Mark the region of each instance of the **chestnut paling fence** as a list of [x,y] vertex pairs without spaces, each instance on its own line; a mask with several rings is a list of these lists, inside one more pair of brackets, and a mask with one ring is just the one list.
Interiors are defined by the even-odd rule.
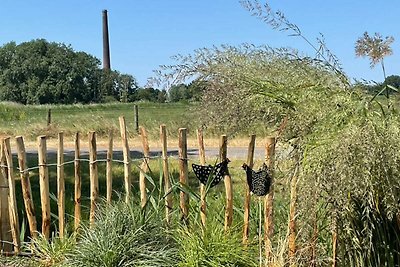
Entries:
[[[18,170],[20,178],[24,208],[24,215],[29,226],[30,238],[38,238],[39,230],[45,238],[49,239],[51,222],[49,179],[49,166],[56,166],[57,172],[58,235],[63,238],[65,234],[66,223],[65,208],[65,187],[64,166],[69,164],[74,165],[74,229],[78,229],[81,223],[81,198],[83,193],[87,196],[81,189],[82,182],[81,167],[83,161],[87,161],[89,165],[90,187],[90,207],[89,222],[91,226],[95,223],[96,205],[99,199],[98,162],[106,162],[106,201],[111,202],[113,183],[112,171],[113,163],[124,164],[124,189],[125,201],[129,201],[132,196],[132,161],[141,161],[139,176],[140,204],[143,209],[147,202],[146,187],[146,176],[150,155],[147,133],[145,127],[139,127],[143,148],[143,158],[131,160],[125,118],[120,116],[119,120],[123,152],[123,160],[113,159],[113,134],[109,135],[106,158],[98,160],[97,155],[96,132],[90,132],[88,136],[89,150],[89,157],[86,159],[81,156],[81,137],[79,133],[75,134],[74,149],[74,159],[70,161],[64,161],[64,141],[62,132],[58,134],[57,164],[47,164],[47,153],[46,136],[38,136],[38,165],[28,168],[26,152],[23,137],[17,136],[15,140],[18,162]],[[17,199],[13,161],[15,157],[12,153],[10,138],[6,138],[1,141],[0,159],[0,238],[3,244],[1,250],[3,254],[17,254],[21,253],[20,229],[17,206]],[[179,129],[179,140],[178,157],[167,156],[167,131],[165,125],[160,125],[160,133],[161,155],[153,158],[159,158],[162,163],[162,169],[164,192],[171,192],[171,183],[169,177],[169,160],[179,160],[179,181],[181,185],[188,185],[188,162],[187,131],[184,127]],[[270,171],[272,179],[272,185],[269,193],[264,199],[264,242],[266,263],[271,256],[272,249],[270,241],[273,235],[274,163],[276,141],[273,136],[266,139],[265,154],[265,161]],[[289,257],[291,265],[295,265],[294,259],[296,251],[296,189],[297,179],[295,175],[291,181],[289,228]],[[189,212],[189,195],[182,189],[179,194],[179,203],[173,203],[172,193],[165,194],[165,219],[167,223],[171,223],[171,214],[174,208],[179,208],[181,220],[187,220]],[[224,227],[226,231],[231,227],[233,218],[233,194],[232,181],[229,171],[225,174],[224,181],[226,198]],[[32,196],[30,174],[32,170],[37,170],[39,174],[41,217],[41,227],[38,227]],[[247,244],[249,238],[250,204],[251,194],[249,188],[246,184],[244,192],[243,245]],[[207,217],[206,189],[204,185],[200,185],[200,196],[201,202],[200,213],[201,223],[205,228]],[[256,135],[250,135],[247,157],[247,165],[253,167]],[[205,151],[202,130],[197,130],[199,157],[200,164],[205,165]],[[222,135],[220,139],[220,161],[227,159],[227,135]],[[334,248],[336,243],[334,238]]]

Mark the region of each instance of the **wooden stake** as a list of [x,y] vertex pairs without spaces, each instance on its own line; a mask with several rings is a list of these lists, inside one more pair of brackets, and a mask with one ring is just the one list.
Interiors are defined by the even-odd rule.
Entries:
[[128,203],[130,198],[131,192],[131,162],[129,146],[128,142],[128,138],[125,120],[125,117],[121,116],[119,119],[121,136],[123,147],[124,168],[124,174],[125,194],[125,202]]
[[21,246],[20,233],[20,229],[18,215],[16,196],[15,182],[15,178],[13,174],[13,163],[11,147],[10,142],[10,137],[4,139],[4,151],[8,168],[8,180],[9,194],[8,198],[9,206],[9,215],[11,228],[12,238],[13,236],[14,251],[19,254]]
[[[180,182],[181,186],[188,186],[188,171],[187,148],[187,129],[185,128],[180,128],[179,131],[179,164]],[[180,193],[180,204],[181,214],[182,212],[181,220],[187,223],[188,221],[188,213],[189,199],[188,194],[182,191]]]
[[37,223],[32,195],[32,193],[29,175],[29,171],[27,171],[26,151],[25,148],[24,141],[22,136],[17,136],[16,141],[20,174],[21,184],[24,202],[28,222],[31,236],[32,238],[36,238],[38,236],[37,227]]
[[[233,195],[232,180],[228,169],[227,172],[224,177],[224,181],[226,196],[225,218],[224,229],[226,231],[228,231],[232,224],[233,218]],[[228,140],[226,135],[221,135],[220,142],[220,158],[221,162],[227,159],[227,142]]]
[[[205,229],[206,225],[206,205],[207,207],[206,200],[206,190],[205,186],[201,182],[200,185],[200,192],[201,202],[200,213],[202,225]],[[199,149],[199,158],[201,166],[206,164],[205,157],[205,151],[203,133],[201,129],[198,129],[197,132],[198,141]]]
[[140,125],[139,129],[142,141],[144,158],[140,168],[141,168],[139,179],[139,183],[141,199],[141,207],[144,208],[146,204],[147,200],[146,183],[146,179],[145,175],[148,171],[150,151],[148,141],[147,133],[145,128],[141,126]]
[[[243,244],[247,244],[249,236],[249,226],[250,212],[250,208],[251,196],[249,187],[247,183],[247,178],[246,176],[245,183],[245,188],[244,211],[244,215],[243,236]],[[255,146],[256,134],[255,136],[254,134],[250,136],[250,141],[248,146],[247,161],[247,165],[251,168],[253,168],[254,154]]]
[[167,137],[166,126],[161,124],[160,129],[160,136],[162,148],[163,169],[164,187],[165,194],[167,194],[165,198],[165,204],[166,220],[168,224],[170,223],[172,208],[172,193],[169,193],[171,189],[170,181],[169,176],[168,162],[167,147]]
[[296,265],[295,256],[296,258],[296,213],[297,191],[297,184],[298,178],[299,164],[299,159],[298,154],[295,158],[296,170],[291,180],[291,184],[290,186],[291,190],[290,201],[289,224],[288,226],[289,228],[289,262],[291,267],[295,267]]
[[39,171],[40,193],[41,197],[42,219],[42,233],[48,240],[50,236],[50,226],[51,220],[50,207],[49,186],[49,182],[47,162],[47,151],[46,136],[38,136],[38,155]]
[[50,126],[51,124],[51,109],[48,109],[47,118],[47,126]]
[[80,152],[80,135],[78,131],[75,135],[74,145],[75,147],[75,151],[74,172],[74,228],[76,232],[79,228],[81,219],[81,173]]
[[107,203],[111,203],[112,197],[112,179],[113,179],[112,174],[112,170],[113,150],[113,133],[111,129],[109,133],[108,144],[107,155],[106,174],[107,194]]
[[98,183],[98,176],[97,151],[96,138],[96,134],[94,131],[90,131],[92,132],[89,132],[89,160],[90,186],[90,192],[91,190],[90,198],[91,202],[90,211],[90,226],[93,227],[95,220],[96,207],[99,194]]
[[269,194],[264,198],[264,225],[265,231],[264,235],[265,245],[265,250],[266,264],[269,263],[272,251],[271,240],[273,233],[273,227],[274,229],[273,220],[273,210],[274,188],[274,172],[275,150],[275,138],[270,136],[267,140],[265,148],[265,161],[270,171],[271,179],[271,185]]
[[139,132],[139,118],[138,109],[138,105],[134,105],[134,120],[135,130],[138,134]]
[[[10,220],[8,194],[9,196],[8,177],[8,170],[4,150],[4,139],[0,143],[0,165],[2,166],[0,169],[0,196],[1,206],[0,213],[1,237],[0,235],[1,240],[10,242],[10,244],[13,240],[11,232]],[[13,246],[6,243],[2,249],[6,252],[13,252]]]
[[60,238],[64,238],[65,226],[65,190],[64,167],[64,142],[63,144],[64,137],[63,132],[59,132],[61,133],[58,133],[58,139],[57,162],[57,185],[58,201],[58,205],[59,227],[59,234]]

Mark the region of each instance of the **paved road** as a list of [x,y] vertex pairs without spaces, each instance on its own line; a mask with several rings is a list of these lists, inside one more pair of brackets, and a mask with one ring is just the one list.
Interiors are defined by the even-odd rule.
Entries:
[[[227,156],[231,159],[247,159],[247,147],[228,147],[228,151]],[[219,148],[209,148],[204,150],[207,158],[217,158],[219,154]],[[255,152],[254,157],[257,159],[264,159],[265,148],[255,148]],[[143,156],[142,150],[131,149],[131,158],[134,159],[142,158]],[[199,154],[198,149],[194,149],[188,148],[188,158],[198,158]],[[150,150],[150,156],[152,157],[161,156],[161,148],[155,148]],[[122,159],[122,148],[114,148],[114,159]],[[168,155],[173,157],[178,155],[178,148],[169,148]],[[106,149],[102,148],[98,148],[98,158],[105,158],[106,154]],[[65,155],[72,157],[74,156],[74,150],[69,149],[65,149]],[[53,149],[48,149],[48,156],[51,157],[56,156],[57,151]],[[27,155],[33,157],[37,155],[37,150],[27,150]],[[88,155],[88,150],[81,150],[81,154],[84,158]]]

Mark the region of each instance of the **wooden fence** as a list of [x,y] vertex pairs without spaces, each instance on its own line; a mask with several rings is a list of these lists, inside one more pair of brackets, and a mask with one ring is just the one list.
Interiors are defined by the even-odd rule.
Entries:
[[[37,140],[38,144],[38,166],[28,168],[23,136],[16,137],[16,148],[25,214],[31,238],[37,238],[39,232],[48,239],[50,235],[51,220],[49,182],[49,166],[56,166],[57,172],[58,231],[61,238],[65,236],[65,187],[64,166],[69,164],[74,165],[74,230],[78,229],[81,223],[81,199],[83,195],[88,193],[81,190],[82,181],[81,170],[83,161],[88,161],[89,165],[90,187],[90,212],[89,217],[90,225],[95,224],[96,205],[99,199],[98,163],[101,161],[106,162],[106,196],[107,203],[111,201],[113,182],[112,169],[115,163],[124,165],[124,176],[125,202],[130,200],[132,193],[132,162],[128,140],[128,136],[124,117],[119,117],[120,129],[123,151],[123,160],[113,159],[113,147],[114,137],[110,132],[107,147],[106,159],[97,160],[97,153],[96,132],[90,132],[88,136],[89,152],[89,159],[84,159],[81,155],[81,135],[76,133],[74,143],[74,160],[68,162],[64,161],[64,142],[63,133],[58,133],[57,164],[49,164],[47,160],[47,151],[46,136],[39,136]],[[13,164],[14,159],[9,137],[1,141],[0,158],[0,239],[4,241],[11,241],[13,246],[3,246],[2,250],[18,254],[21,249],[20,228],[18,215]],[[271,255],[271,241],[274,226],[273,219],[273,206],[274,192],[272,183],[271,191],[264,199],[264,233],[265,255],[267,260]],[[147,201],[145,175],[150,157],[150,151],[145,127],[138,127],[143,145],[143,156],[139,178],[140,204],[143,208]],[[179,180],[182,185],[188,185],[188,164],[187,131],[184,127],[178,130],[179,142],[178,155],[179,167]],[[180,190],[179,203],[173,203],[172,194],[167,194],[165,198],[165,219],[167,223],[171,223],[171,213],[174,207],[179,207],[182,221],[188,220],[189,208],[189,195],[185,192]],[[171,192],[169,165],[167,131],[165,125],[160,125],[161,157],[163,181],[164,185],[164,192]],[[289,222],[290,233],[289,238],[289,257],[294,259],[296,251],[296,224],[295,220],[296,208],[296,181],[293,179],[291,187],[290,217]],[[224,227],[226,231],[231,227],[233,218],[233,187],[232,180],[228,171],[224,178],[224,182],[226,197]],[[32,191],[29,175],[31,171],[37,169],[39,174],[40,196],[42,218],[41,225],[39,229],[32,197]],[[243,243],[247,245],[249,237],[250,205],[251,195],[247,184],[244,193]],[[267,139],[265,150],[265,161],[271,172],[272,177],[274,176],[275,138],[271,137]],[[207,209],[205,189],[201,184],[200,189],[201,203],[200,214],[202,225],[206,226]],[[205,151],[202,131],[198,129],[197,134],[200,164],[205,164]],[[254,151],[256,136],[251,134],[248,149],[247,164],[253,168]],[[220,139],[220,151],[219,156],[221,161],[228,157],[227,152],[228,139],[226,135],[222,135]]]

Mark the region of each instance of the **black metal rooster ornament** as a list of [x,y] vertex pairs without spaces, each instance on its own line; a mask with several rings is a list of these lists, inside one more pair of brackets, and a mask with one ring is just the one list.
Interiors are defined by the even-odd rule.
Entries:
[[224,177],[228,170],[227,166],[230,161],[229,159],[225,159],[225,160],[219,163],[214,166],[210,165],[206,166],[194,164],[192,164],[192,168],[196,176],[202,184],[207,185],[208,181],[208,179],[211,179],[210,186],[210,188],[216,186]]
[[268,194],[270,189],[271,183],[271,177],[267,166],[264,162],[262,166],[258,171],[255,171],[251,168],[245,163],[241,166],[246,172],[247,181],[250,191],[254,194],[258,196],[264,196]]

